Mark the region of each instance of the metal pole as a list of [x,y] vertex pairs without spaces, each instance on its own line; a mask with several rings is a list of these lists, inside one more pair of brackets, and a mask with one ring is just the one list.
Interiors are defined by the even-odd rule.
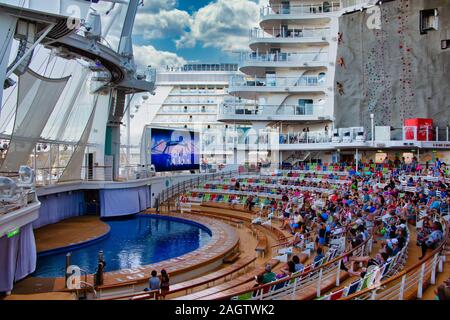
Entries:
[[317,286],[317,291],[316,293],[317,297],[320,297],[321,291],[321,285],[323,270],[323,268],[321,268],[319,272],[319,276]]
[[36,183],[37,173],[38,175],[37,166],[37,151],[36,146],[35,144],[34,151],[33,168],[35,172],[34,178],[34,182]]
[[131,116],[130,112],[131,106],[131,99],[128,94],[126,97],[128,101],[127,102],[127,137],[126,156],[126,174],[127,180],[129,179],[129,175],[130,157],[130,138],[131,124],[130,126]]
[[70,252],[66,254],[65,272],[65,288],[67,288],[67,281],[69,274],[67,272],[68,267],[71,265],[71,252]]
[[49,154],[48,158],[49,162],[48,171],[49,169],[49,184],[53,183],[52,182],[52,172],[51,167],[52,169],[52,163],[51,158],[52,154],[51,149],[52,151],[51,144],[49,144]]
[[371,122],[371,131],[372,145],[374,145],[375,139],[374,124],[374,114],[370,114]]
[[355,160],[356,162],[356,172],[358,172],[358,164],[359,160],[358,157],[359,159],[358,154],[358,149],[356,149],[356,156],[355,154],[356,158]]

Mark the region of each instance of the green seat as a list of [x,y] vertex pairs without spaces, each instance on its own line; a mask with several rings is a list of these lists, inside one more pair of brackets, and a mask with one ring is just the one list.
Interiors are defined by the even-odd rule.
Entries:
[[251,300],[253,292],[248,292],[246,293],[245,293],[235,297],[233,297],[233,300]]
[[204,195],[203,200],[204,201],[206,202],[210,200],[211,196],[212,195],[208,193]]
[[223,198],[223,202],[228,202],[229,200],[229,195],[227,194],[225,194]]

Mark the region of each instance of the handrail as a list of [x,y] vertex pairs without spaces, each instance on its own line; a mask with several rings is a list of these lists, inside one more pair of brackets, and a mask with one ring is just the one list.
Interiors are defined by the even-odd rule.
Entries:
[[385,286],[402,277],[406,275],[412,271],[417,271],[418,268],[425,264],[432,258],[437,254],[442,251],[448,240],[448,224],[445,224],[446,231],[444,239],[438,248],[434,249],[430,255],[424,259],[411,266],[405,270],[394,276],[386,280],[381,282],[376,288],[372,287],[373,288],[367,288],[359,292],[357,292],[349,296],[343,298],[340,300],[351,300],[353,299],[369,293],[381,287]]
[[[301,277],[302,278],[307,275],[311,274],[319,270],[329,266],[339,261],[354,252],[362,248],[372,240],[372,235],[368,239],[356,247],[352,249],[341,254],[340,256],[333,259],[324,264],[320,265],[305,272],[305,271],[295,275],[296,276],[288,276],[266,284],[256,287],[249,289],[244,290],[228,295],[218,298],[218,300],[226,300],[231,298],[237,296],[247,293],[258,291],[262,289],[269,288],[280,283],[284,283],[291,280]],[[314,263],[310,264],[314,266]]]

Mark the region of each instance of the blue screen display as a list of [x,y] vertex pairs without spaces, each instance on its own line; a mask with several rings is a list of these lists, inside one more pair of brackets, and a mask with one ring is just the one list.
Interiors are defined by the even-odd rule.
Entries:
[[192,131],[151,128],[151,163],[154,165],[157,172],[165,171],[188,170],[195,170],[199,168],[198,134]]

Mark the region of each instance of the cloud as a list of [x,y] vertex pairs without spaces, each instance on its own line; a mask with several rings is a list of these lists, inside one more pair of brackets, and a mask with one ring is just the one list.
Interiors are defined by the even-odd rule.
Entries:
[[139,35],[146,39],[154,39],[170,37],[171,38],[178,38],[184,34],[188,30],[192,23],[190,15],[185,11],[176,9],[168,11],[163,10],[156,14],[144,13],[137,14],[133,32],[134,30],[134,35]]
[[139,13],[140,12],[153,13],[157,13],[163,10],[170,10],[176,7],[178,2],[177,0],[143,0],[144,6],[139,8],[138,15]]
[[175,53],[166,51],[160,51],[150,45],[134,45],[133,48],[134,52],[134,56],[136,64],[141,68],[150,65],[153,67],[164,67],[168,65],[171,66],[181,66],[186,64],[186,60]]
[[259,16],[259,6],[256,2],[245,0],[218,0],[200,9],[194,14],[190,32],[183,35],[180,39],[176,41],[177,48],[194,47],[199,41],[204,48],[211,47],[226,50],[248,50],[248,33],[251,28],[258,26]]
[[[186,64],[186,60],[175,53],[166,51],[160,51],[151,45],[133,44],[133,48],[134,58],[135,62],[139,69],[143,69],[150,65],[153,67],[166,67],[167,65],[172,66],[181,66]],[[119,42],[119,38],[114,36],[110,37],[110,43],[113,47],[117,47]]]

